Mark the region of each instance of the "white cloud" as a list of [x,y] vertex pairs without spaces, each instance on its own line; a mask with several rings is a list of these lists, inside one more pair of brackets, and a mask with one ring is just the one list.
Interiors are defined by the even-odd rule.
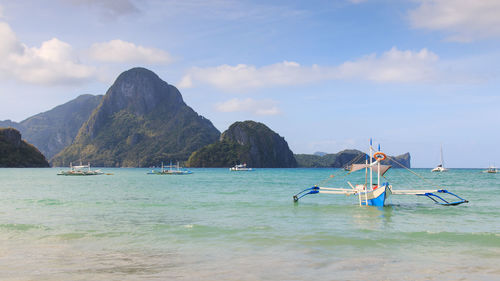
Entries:
[[193,87],[193,83],[192,79],[190,75],[185,75],[177,85],[178,87],[182,89],[182,88],[186,89],[187,88],[191,88]]
[[90,55],[93,59],[105,62],[123,62],[146,63],[167,63],[172,61],[171,57],[167,52],[154,48],[148,48],[128,42],[117,39],[106,42],[93,44],[90,48]]
[[19,41],[15,34],[7,23],[0,22],[0,53],[0,59],[2,62],[0,65],[0,75],[4,77],[12,77],[25,82],[39,84],[68,84],[81,82],[92,77],[95,73],[95,69],[91,67],[81,64],[76,54],[70,45],[56,38],[43,42],[39,48],[35,47],[29,47]]
[[235,66],[223,65],[215,67],[201,68],[196,67],[190,70],[183,80],[189,80],[192,87],[195,81],[211,84],[219,88],[227,90],[237,90],[271,86],[300,84],[314,81],[323,75],[318,67],[314,65],[311,67],[304,67],[295,62],[284,61],[284,62],[270,65],[259,68],[251,65],[241,64]]
[[450,34],[447,39],[451,41],[468,42],[480,39],[496,37],[500,37],[500,1],[496,0],[419,0],[420,4],[416,9],[410,11],[409,16],[412,26],[418,28],[443,31]]
[[0,42],[0,55],[3,59],[11,53],[23,52],[22,51],[22,45],[18,41],[16,35],[12,30],[9,25],[3,22],[0,22],[0,38],[2,39]]
[[438,56],[424,48],[419,51],[402,51],[394,47],[380,56],[374,54],[366,56],[354,61],[348,61],[338,66],[302,66],[295,62],[285,62],[264,66],[259,68],[251,65],[240,64],[235,66],[225,65],[203,68],[192,68],[183,79],[183,86],[194,87],[196,82],[206,83],[227,91],[241,91],[263,87],[295,85],[327,80],[345,80],[354,79],[381,82],[407,83],[412,82],[428,82],[438,79],[440,74],[437,68]]
[[235,98],[216,105],[216,110],[223,112],[249,112],[258,115],[276,115],[281,113],[277,106],[275,101],[271,100],[255,100],[251,98],[243,99],[239,99]]
[[394,47],[379,57],[374,54],[365,57],[352,62],[345,62],[338,68],[339,78],[354,78],[379,82],[429,82],[437,77],[437,71],[435,63],[438,61],[438,56],[424,48],[418,52],[410,51],[401,51]]

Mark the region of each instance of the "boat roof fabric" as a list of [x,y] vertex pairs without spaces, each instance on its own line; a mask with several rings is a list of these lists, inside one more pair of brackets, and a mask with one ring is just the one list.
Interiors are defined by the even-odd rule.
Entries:
[[[363,169],[368,168],[369,168],[369,164],[352,164],[350,170],[350,172],[352,172]],[[393,166],[390,165],[380,165],[380,174],[383,175]],[[375,173],[378,173],[378,165],[374,165],[372,168]]]

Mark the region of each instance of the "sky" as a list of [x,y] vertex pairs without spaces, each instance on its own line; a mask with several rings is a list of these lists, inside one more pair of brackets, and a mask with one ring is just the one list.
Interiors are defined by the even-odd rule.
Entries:
[[82,94],[104,94],[121,72],[139,66],[152,70],[168,83],[177,87],[188,105],[208,119],[223,133],[234,121],[253,120],[263,123],[285,138],[294,153],[335,152],[350,148],[366,151],[371,137],[388,155],[411,154],[413,167],[433,167],[440,163],[440,145],[443,149],[445,166],[450,168],[485,167],[500,163],[500,5],[499,0],[312,0],[308,1],[182,0],[86,0],[16,1],[0,0],[0,120],[20,121],[73,99]]

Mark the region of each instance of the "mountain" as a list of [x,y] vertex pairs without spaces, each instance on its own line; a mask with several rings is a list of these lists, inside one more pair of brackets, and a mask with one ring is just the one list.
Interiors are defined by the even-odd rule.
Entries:
[[8,120],[0,121],[0,127],[12,127],[18,129],[26,140],[34,145],[49,159],[66,147],[71,144],[77,134],[79,129],[82,125],[88,119],[92,112],[99,104],[103,95],[96,96],[95,95],[82,95],[64,104],[58,106],[48,111],[30,117],[18,123]]
[[265,125],[254,121],[246,121],[242,122],[236,122],[229,127],[221,136],[219,141],[202,148],[191,155],[186,166],[195,167],[230,167],[236,164],[245,163],[250,167],[254,167],[259,168],[263,167],[268,168],[276,168],[281,167],[285,168],[296,167],[297,163],[292,152],[284,138],[280,136]]
[[144,68],[134,68],[120,74],[114,83],[109,89],[99,105],[80,129],[73,143],[55,156],[52,160],[53,165],[66,165],[73,161],[81,160],[85,162],[90,162],[95,166],[140,167],[156,165],[163,161],[185,161],[193,151],[216,141],[219,137],[220,133],[209,120],[199,115],[195,111],[185,104],[179,91],[173,86],[160,79],[155,73]]
[[19,123],[14,121],[8,120],[3,120],[5,121],[0,121],[0,128],[6,128],[11,127],[16,129],[19,130],[23,126]]
[[[322,156],[317,155],[305,154],[296,154],[295,157],[297,160],[299,167],[320,167],[343,168],[350,164],[355,159],[354,163],[365,163],[366,154],[358,150],[344,150],[334,154],[326,154]],[[402,168],[401,165],[410,169],[411,165],[411,158],[409,153],[407,153],[397,156],[392,156],[385,160],[380,163],[390,165],[394,168]]]
[[0,128],[0,167],[49,167],[49,164],[43,155],[37,148],[21,139],[21,135],[19,131],[13,128]]
[[386,160],[381,162],[382,164],[391,165],[392,165],[393,168],[402,168],[406,167],[407,168],[411,168],[411,158],[410,153],[407,152],[407,153],[401,155],[390,157],[390,158]]

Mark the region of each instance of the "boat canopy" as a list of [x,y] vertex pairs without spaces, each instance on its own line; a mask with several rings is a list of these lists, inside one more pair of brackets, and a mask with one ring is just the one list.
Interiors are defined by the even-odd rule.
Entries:
[[[350,168],[350,172],[352,172],[367,168],[371,168],[369,164],[352,164]],[[392,166],[390,165],[380,165],[380,175],[383,176]],[[374,173],[378,173],[378,165],[374,165],[376,166],[372,166],[372,168]]]

